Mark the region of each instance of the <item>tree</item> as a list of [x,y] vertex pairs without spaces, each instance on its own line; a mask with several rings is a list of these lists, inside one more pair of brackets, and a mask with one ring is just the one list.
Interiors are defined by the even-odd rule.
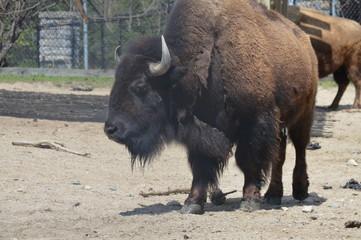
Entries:
[[1,0],[0,3],[0,68],[5,64],[5,59],[6,55],[13,46],[20,35],[24,26],[34,20],[39,12],[43,10],[51,7],[57,4],[58,1],[44,0],[35,0],[37,1],[29,0]]

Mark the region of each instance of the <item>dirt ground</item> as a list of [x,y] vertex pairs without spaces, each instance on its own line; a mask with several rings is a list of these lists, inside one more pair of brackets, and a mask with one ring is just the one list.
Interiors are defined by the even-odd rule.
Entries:
[[[163,196],[142,197],[139,193],[144,193],[190,188],[191,176],[184,150],[178,146],[169,146],[149,167],[131,169],[129,154],[124,147],[107,139],[103,132],[103,123],[109,89],[96,89],[91,92],[77,92],[41,84],[0,84],[0,239],[178,239],[331,239],[361,239],[361,228],[345,228],[346,221],[361,221],[361,191],[342,188],[351,178],[361,182],[361,110],[350,110],[355,91],[351,85],[342,100],[340,110],[331,112],[325,110],[334,97],[336,88],[318,89],[317,114],[312,141],[320,144],[321,149],[307,151],[308,169],[310,180],[310,197],[300,203],[291,197],[291,184],[294,155],[292,144],[288,145],[287,159],[284,169],[284,186],[285,196],[282,200],[282,205],[253,212],[246,212],[239,210],[243,178],[232,157],[221,179],[221,188],[225,191],[238,190],[228,196],[225,205],[217,206],[207,203],[204,215],[183,215],[178,212],[187,194],[174,194]],[[87,157],[56,150],[11,145],[15,141],[34,141],[52,140],[63,144],[71,150],[91,154]],[[359,165],[355,167],[346,163],[353,158]],[[312,208],[308,212],[304,211],[307,206]],[[332,189],[323,189],[329,185]]]

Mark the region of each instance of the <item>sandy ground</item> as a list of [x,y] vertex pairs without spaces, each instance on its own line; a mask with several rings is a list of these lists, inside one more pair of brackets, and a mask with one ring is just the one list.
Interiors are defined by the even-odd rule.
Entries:
[[[128,152],[121,146],[107,139],[103,132],[103,123],[99,121],[65,121],[5,116],[0,116],[0,239],[178,239],[346,239],[361,239],[361,228],[345,228],[345,221],[361,221],[361,191],[341,188],[352,178],[361,182],[361,111],[349,109],[354,97],[354,89],[350,86],[341,102],[341,111],[327,112],[322,108],[330,104],[335,94],[336,89],[319,89],[317,105],[323,116],[314,123],[321,126],[321,133],[313,134],[312,142],[318,142],[323,148],[307,152],[310,181],[310,197],[302,202],[295,201],[291,196],[291,175],[294,162],[294,153],[292,144],[288,145],[287,159],[284,170],[284,181],[285,195],[281,206],[252,212],[245,212],[238,209],[243,181],[243,175],[236,167],[232,157],[221,179],[221,188],[225,191],[238,190],[233,194],[229,195],[225,205],[217,206],[207,203],[204,215],[182,215],[177,211],[181,208],[174,201],[183,203],[187,194],[175,194],[164,196],[141,197],[140,192],[153,192],[189,188],[192,180],[184,150],[177,146],[170,146],[150,165],[144,169],[136,168],[132,171]],[[29,147],[13,146],[12,141],[37,141],[39,140],[52,140],[62,143],[71,150],[91,154],[89,158],[61,151]],[[66,89],[59,89],[44,85],[20,84],[13,85],[1,84],[0,89],[20,92],[25,91],[50,92],[54,94],[75,94]],[[109,93],[109,89],[95,90],[91,94],[104,96]],[[352,158],[360,164],[354,167],[346,163]],[[311,207],[311,211],[304,212],[305,205]],[[330,185],[333,189],[323,189]]]

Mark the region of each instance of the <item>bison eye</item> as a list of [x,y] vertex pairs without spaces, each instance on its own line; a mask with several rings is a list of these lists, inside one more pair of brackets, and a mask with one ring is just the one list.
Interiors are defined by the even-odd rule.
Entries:
[[138,84],[134,86],[133,90],[136,95],[141,96],[145,95],[147,93],[148,89],[148,84],[144,83],[138,83]]

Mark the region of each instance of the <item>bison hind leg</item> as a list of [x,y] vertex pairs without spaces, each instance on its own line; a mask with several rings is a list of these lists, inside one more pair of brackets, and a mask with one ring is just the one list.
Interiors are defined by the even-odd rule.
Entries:
[[210,191],[210,193],[209,198],[212,203],[212,204],[217,205],[221,205],[225,203],[226,198],[226,194],[223,193],[221,189],[217,188]]
[[279,142],[278,138],[279,128],[277,121],[277,111],[273,112],[268,112],[260,115],[256,118],[246,123],[241,131],[242,133],[238,140],[235,156],[238,167],[242,170],[244,177],[243,196],[241,204],[241,209],[248,211],[253,211],[261,208],[261,188],[267,180],[269,173],[270,167],[278,157],[279,147]]
[[339,108],[339,103],[350,81],[345,67],[341,67],[341,68],[334,72],[333,75],[334,79],[336,82],[338,86],[338,90],[336,95],[332,103],[329,107],[330,110],[337,110],[338,106]]
[[292,182],[293,191],[292,196],[297,200],[305,200],[308,196],[308,190],[309,184],[307,171],[306,154],[306,148],[309,143],[310,139],[310,135],[312,123],[312,112],[308,115],[306,114],[304,118],[297,124],[290,129],[289,130],[290,136],[292,141],[295,148],[296,156],[296,161],[295,166],[293,172],[293,184]]
[[283,196],[283,186],[282,179],[283,171],[282,169],[285,161],[286,155],[287,135],[283,130],[280,134],[280,142],[279,155],[279,159],[273,163],[270,183],[267,191],[264,196],[263,201],[264,204],[275,205],[279,205],[281,204],[281,200]]

